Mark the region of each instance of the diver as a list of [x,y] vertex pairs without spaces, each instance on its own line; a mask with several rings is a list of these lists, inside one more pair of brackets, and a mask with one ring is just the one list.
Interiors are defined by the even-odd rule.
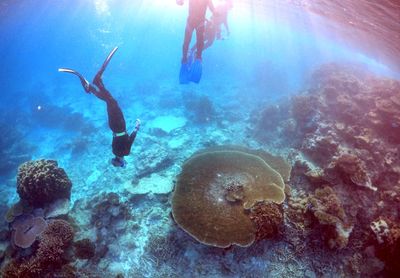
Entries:
[[[204,34],[204,43],[202,51],[203,51],[210,47],[214,42],[216,38],[217,32],[216,26],[211,18],[211,20],[206,19]],[[197,45],[196,44],[191,47],[189,57],[193,57],[197,47]]]
[[[185,84],[191,81],[197,83],[200,81],[202,73],[202,53],[204,45],[204,37],[205,19],[207,8],[209,8],[214,14],[214,8],[212,0],[189,0],[189,13],[186,25],[182,52],[183,52],[179,79],[181,84]],[[191,60],[192,56],[188,60],[188,51],[192,36],[194,30],[196,30],[196,51],[193,63]],[[184,0],[176,0],[177,5],[184,5]]]
[[222,34],[222,25],[223,25],[226,31],[227,36],[231,35],[230,34],[230,30],[228,22],[228,13],[232,8],[233,7],[232,0],[225,0],[216,5],[215,8],[215,12],[213,15],[212,20],[215,26],[216,38],[217,40],[221,40],[223,39]]
[[136,119],[135,130],[129,135],[126,130],[126,125],[124,116],[117,102],[105,87],[102,80],[102,75],[112,57],[118,48],[116,46],[110,53],[104,62],[102,66],[95,76],[93,81],[93,85],[88,82],[81,74],[74,70],[66,68],[60,68],[58,72],[64,72],[71,73],[78,76],[86,93],[93,93],[98,98],[106,102],[107,108],[109,126],[113,133],[112,147],[112,151],[115,156],[111,161],[112,165],[116,167],[123,167],[127,164],[123,157],[130,154],[130,150],[138,132],[140,127],[140,120]]
[[[233,5],[232,4],[232,0],[224,0],[217,3],[214,7],[214,12],[210,19],[205,19],[204,38],[204,45],[202,51],[206,50],[208,48],[213,44],[215,40],[223,40],[222,33],[222,24],[225,28],[226,34],[228,37],[230,34],[230,29],[228,23],[228,12],[232,9]],[[193,57],[197,47],[195,43],[190,50],[189,57]]]

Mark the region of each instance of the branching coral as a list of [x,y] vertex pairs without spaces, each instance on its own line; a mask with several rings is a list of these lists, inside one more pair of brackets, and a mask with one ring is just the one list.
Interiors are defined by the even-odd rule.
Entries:
[[58,167],[57,161],[52,160],[43,160],[31,161],[22,164],[19,168],[17,178],[17,191],[21,199],[26,201],[31,205],[35,207],[42,207],[60,198],[70,198],[72,184],[64,170],[64,169]]
[[49,224],[45,231],[41,235],[39,246],[36,255],[33,260],[44,271],[47,269],[59,268],[65,263],[64,254],[72,242],[74,234],[72,227],[67,221],[61,220],[52,220]]
[[279,231],[279,227],[283,222],[283,211],[281,207],[275,203],[271,202],[269,203],[258,203],[251,209],[250,214],[250,218],[256,226],[256,240],[267,239],[277,235]]
[[25,277],[29,278],[40,277],[45,277],[49,273],[53,273],[57,270],[61,269],[66,262],[65,254],[73,239],[74,232],[71,226],[67,221],[61,220],[53,220],[47,227],[44,232],[40,236],[40,241],[39,246],[35,254],[31,258],[13,260],[5,267],[2,274],[6,278],[14,278]]
[[[228,150],[214,149],[197,153],[185,163],[177,182],[172,201],[172,211],[175,221],[187,232],[199,241],[206,244],[218,247],[227,247],[233,244],[241,246],[250,246],[256,238],[257,231],[261,234],[269,234],[261,223],[267,216],[268,209],[260,207],[254,210],[253,219],[256,225],[251,220],[246,210],[252,209],[257,203],[270,202],[280,205],[284,200],[284,182],[281,175],[271,167],[259,156],[241,151],[233,150],[228,148]],[[271,210],[271,219],[267,223],[276,222],[276,210]]]

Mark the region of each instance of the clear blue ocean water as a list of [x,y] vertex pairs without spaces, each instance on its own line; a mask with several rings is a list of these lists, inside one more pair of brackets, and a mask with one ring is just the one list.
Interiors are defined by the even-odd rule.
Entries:
[[[187,3],[182,7],[171,0],[56,0],[2,0],[0,4],[0,193],[1,213],[18,200],[16,189],[16,176],[19,165],[26,161],[42,158],[57,160],[60,167],[64,168],[72,182],[71,208],[75,208],[72,216],[83,226],[76,238],[97,238],[84,219],[93,208],[80,206],[104,192],[117,192],[127,204],[131,197],[151,194],[143,198],[143,205],[131,209],[137,228],[125,228],[110,247],[107,256],[93,264],[114,275],[121,273],[128,277],[154,277],[161,262],[144,259],[150,235],[170,231],[174,225],[169,222],[169,207],[158,206],[160,196],[169,195],[182,164],[191,154],[208,145],[234,144],[266,149],[278,155],[281,150],[272,143],[264,145],[245,133],[253,123],[252,114],[265,106],[279,103],[307,89],[312,73],[323,64],[330,63],[346,64],[355,63],[379,76],[400,79],[398,69],[354,42],[348,42],[339,29],[344,26],[330,26],[329,19],[304,11],[294,5],[272,1],[234,1],[233,9],[229,13],[230,35],[218,40],[203,53],[203,75],[199,84],[180,85],[178,77],[181,60],[182,44],[188,10]],[[132,131],[137,117],[142,123],[125,168],[115,168],[110,165],[112,132],[108,129],[105,103],[85,92],[76,77],[57,71],[61,66],[79,70],[90,82],[107,55],[115,46],[119,47],[103,76],[104,83],[119,104],[125,115],[128,131]],[[196,270],[194,276],[227,277],[231,275],[219,271],[207,272],[212,262],[205,260],[202,265],[194,266],[196,260],[202,251],[210,257],[216,256],[195,245],[185,250],[185,255],[192,258],[187,267]],[[190,101],[203,97],[214,107],[213,118],[202,122],[195,119],[193,108],[201,111],[208,108],[190,106]],[[266,270],[255,257],[251,258],[243,253],[243,271],[252,268]],[[231,274],[237,277],[250,277],[236,272]],[[177,277],[183,273],[179,271],[170,276]],[[137,173],[145,173],[143,178],[137,178]],[[82,268],[85,263],[79,262],[75,265]]]

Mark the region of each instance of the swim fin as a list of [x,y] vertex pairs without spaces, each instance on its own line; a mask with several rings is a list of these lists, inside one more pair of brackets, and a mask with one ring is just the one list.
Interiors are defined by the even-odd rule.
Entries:
[[58,71],[60,72],[64,72],[71,73],[79,77],[80,80],[82,85],[87,93],[91,92],[90,91],[90,86],[91,86],[88,80],[87,80],[78,72],[74,70],[67,68],[59,68]]
[[202,75],[202,63],[201,59],[195,59],[193,63],[190,68],[189,75],[189,80],[195,83],[199,83]]
[[114,48],[109,54],[105,60],[102,66],[96,75],[95,79],[100,77],[101,77],[107,66],[114,54],[118,49],[118,47],[114,47]]
[[179,83],[182,84],[188,84],[189,82],[189,64],[187,61],[186,63],[182,63],[181,66],[179,76]]

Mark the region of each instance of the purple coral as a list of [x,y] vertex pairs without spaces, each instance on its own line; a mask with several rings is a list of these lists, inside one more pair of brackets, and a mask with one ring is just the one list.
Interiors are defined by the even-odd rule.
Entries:
[[[65,260],[65,254],[72,242],[74,234],[73,228],[71,226],[67,221],[61,220],[52,220],[47,226],[43,233],[41,233],[39,246],[34,256],[26,260],[13,260],[5,266],[2,275],[7,278],[26,277],[51,277],[47,274],[53,274],[62,269],[62,268],[68,261]],[[22,223],[16,223],[18,228]],[[36,219],[34,218],[26,217],[29,219]]]
[[46,229],[47,225],[46,221],[41,217],[35,217],[32,215],[20,215],[12,224],[12,228],[14,229],[12,238],[15,245],[22,248],[29,248],[33,244],[37,237],[39,235]]

